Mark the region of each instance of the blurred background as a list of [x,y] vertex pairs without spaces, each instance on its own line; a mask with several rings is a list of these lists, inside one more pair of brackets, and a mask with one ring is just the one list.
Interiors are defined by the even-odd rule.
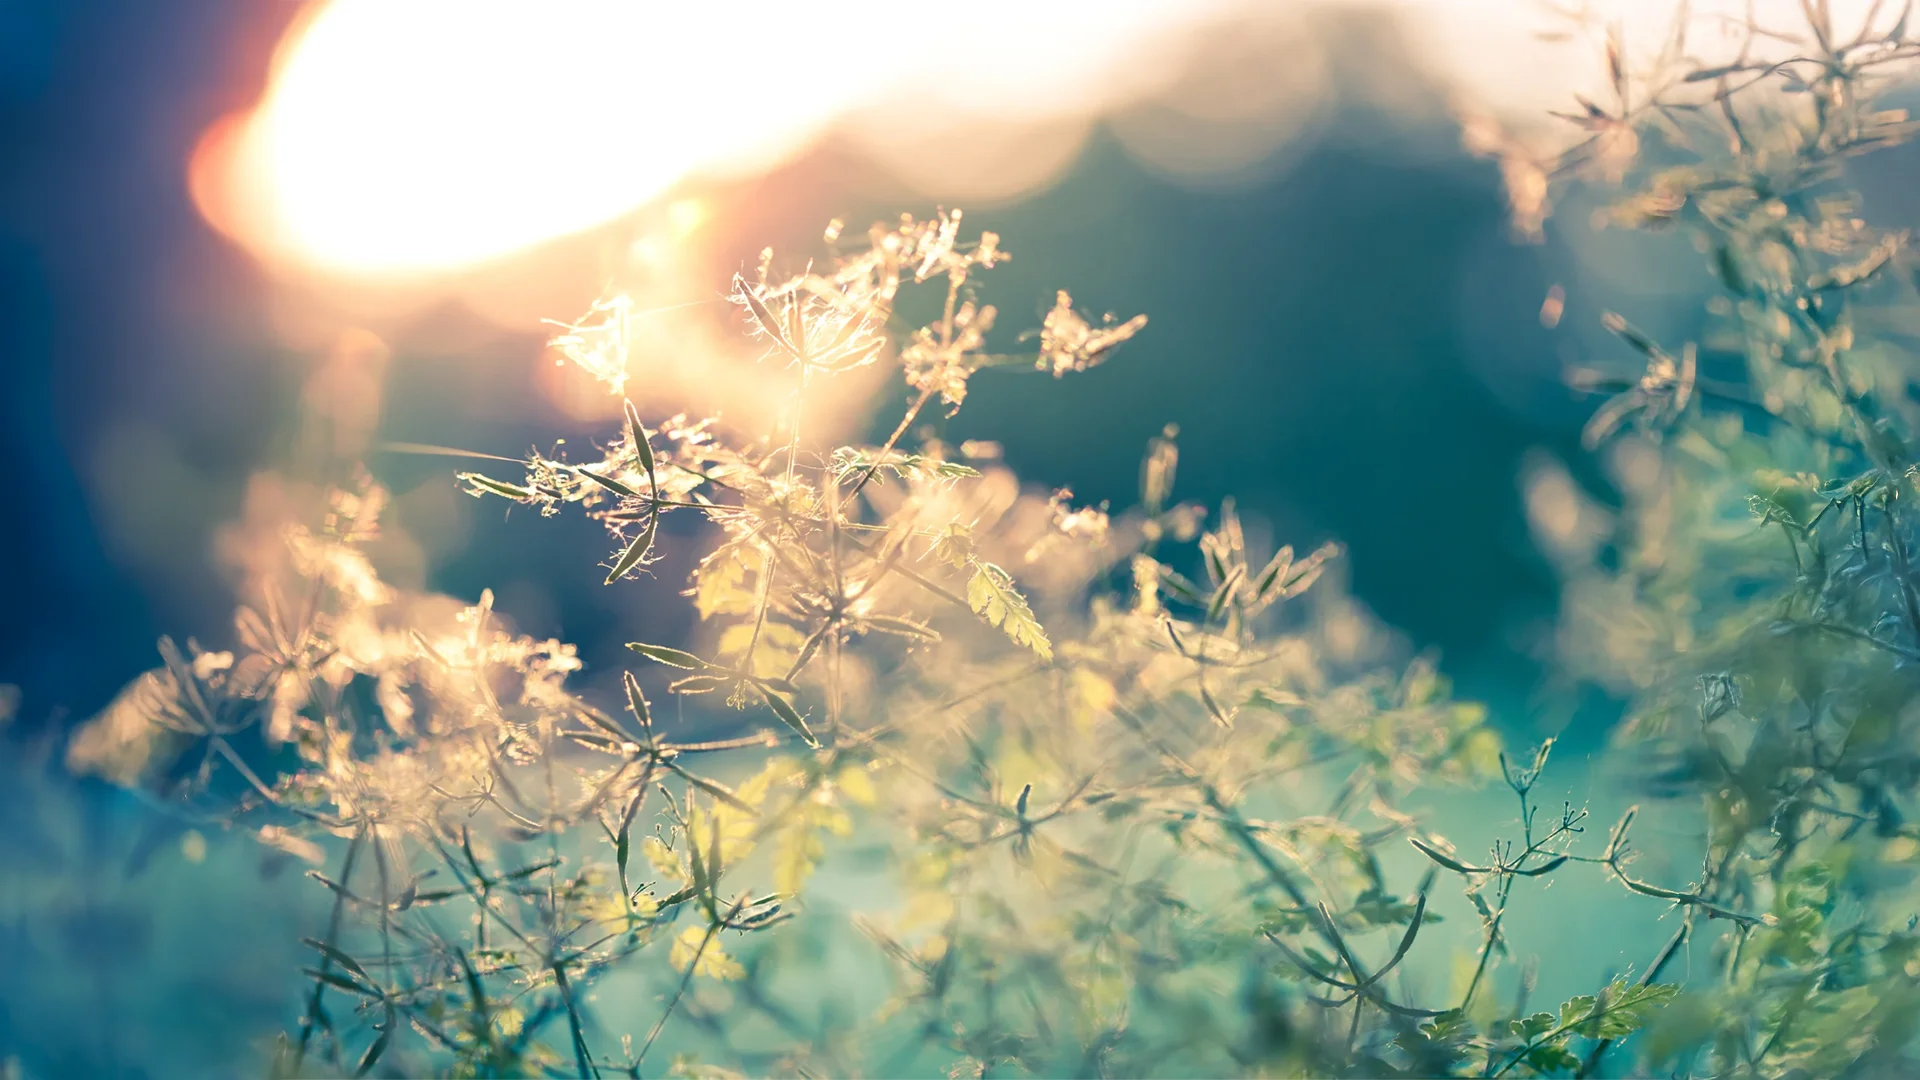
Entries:
[[[1604,699],[1543,705],[1557,585],[1532,536],[1565,516],[1570,492],[1539,479],[1551,461],[1606,495],[1576,441],[1588,407],[1561,387],[1566,362],[1632,368],[1596,325],[1607,307],[1660,334],[1692,319],[1707,276],[1680,240],[1595,232],[1576,202],[1532,235],[1516,222],[1487,131],[1552,138],[1544,112],[1605,84],[1602,14],[1620,18],[1631,57],[1659,49],[1672,6],[1649,0],[1592,13],[1524,3],[1164,0],[709,5],[198,0],[0,0],[0,446],[8,471],[0,611],[0,685],[15,685],[5,752],[26,781],[0,786],[6,858],[61,885],[6,887],[0,969],[43,971],[61,949],[107,968],[135,947],[177,957],[154,965],[199,1023],[132,1019],[102,1044],[92,1018],[143,992],[117,984],[0,996],[0,1057],[29,1053],[34,1072],[163,1075],[233,1067],[232,1031],[270,1030],[284,1008],[277,979],[247,982],[204,950],[286,971],[292,953],[271,918],[208,926],[223,905],[298,913],[303,894],[196,896],[198,918],[154,924],[138,898],[187,887],[180,852],[253,864],[139,819],[129,800],[60,780],[54,740],[152,663],[160,633],[223,647],[230,637],[234,574],[229,528],[263,498],[255,477],[302,459],[300,416],[321,413],[397,497],[383,568],[399,583],[472,599],[486,586],[522,631],[582,643],[589,683],[614,673],[618,641],[672,635],[689,620],[670,573],[632,590],[601,587],[604,536],[589,522],[512,515],[456,492],[457,460],[379,449],[407,442],[502,454],[612,433],[610,402],[543,350],[553,327],[618,288],[642,310],[630,394],[653,417],[716,409],[748,427],[780,406],[787,387],[755,364],[720,297],[768,244],[788,267],[821,250],[821,228],[964,206],[968,228],[997,231],[1014,259],[985,282],[1008,346],[1068,289],[1083,311],[1150,314],[1149,328],[1102,368],[1067,379],[986,372],[939,437],[996,441],[1022,480],[1124,508],[1135,499],[1140,451],[1168,423],[1180,427],[1179,496],[1212,504],[1231,493],[1271,542],[1346,541],[1351,591],[1522,740],[1558,730],[1591,747],[1613,717]],[[845,433],[892,428],[904,388],[868,383],[829,404],[817,423]],[[55,934],[18,916],[67,889]]]
[[[148,663],[158,633],[223,641],[233,598],[216,535],[241,515],[250,475],[285,464],[301,409],[350,413],[366,444],[415,441],[502,454],[610,428],[605,402],[541,355],[549,319],[570,320],[615,286],[649,310],[633,393],[654,415],[713,408],[750,423],[785,393],[735,340],[718,297],[766,244],[794,263],[819,250],[820,229],[959,204],[1015,254],[986,286],[1009,342],[1068,288],[1083,310],[1150,313],[1152,328],[1110,365],[1073,380],[989,373],[946,437],[996,440],[1022,479],[1127,506],[1144,442],[1170,422],[1182,428],[1182,494],[1211,503],[1231,492],[1282,541],[1346,540],[1357,595],[1482,695],[1528,684],[1553,585],[1529,541],[1517,478],[1530,449],[1564,454],[1583,413],[1557,385],[1571,337],[1537,318],[1550,286],[1574,284],[1582,269],[1556,229],[1540,245],[1514,242],[1497,164],[1463,150],[1461,116],[1543,110],[1601,67],[1594,40],[1535,41],[1570,24],[1545,9],[1496,15],[1470,3],[1263,5],[1136,0],[1091,13],[1081,4],[987,4],[963,18],[909,4],[881,19],[861,5],[746,5],[750,20],[626,4],[134,3],[0,4],[4,397],[12,581],[0,617],[0,681],[23,687],[20,724],[89,715]],[[454,493],[455,461],[374,454],[369,465],[400,494],[399,523],[417,543],[410,583],[469,597],[491,584],[523,630],[590,642],[640,615],[584,563],[551,558],[571,541]],[[890,427],[901,388],[866,385],[831,422]],[[1614,265],[1608,287],[1657,295],[1660,283]],[[1593,322],[1578,287],[1568,293],[1569,330]]]

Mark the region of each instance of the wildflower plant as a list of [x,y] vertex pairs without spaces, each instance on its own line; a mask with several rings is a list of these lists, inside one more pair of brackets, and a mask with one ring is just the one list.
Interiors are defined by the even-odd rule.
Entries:
[[[1920,782],[1909,699],[1920,640],[1909,428],[1913,383],[1895,347],[1903,238],[1872,230],[1837,193],[1843,159],[1906,138],[1913,125],[1872,105],[1878,72],[1916,52],[1905,23],[1843,43],[1818,4],[1793,59],[1690,66],[1682,37],[1643,75],[1608,48],[1617,101],[1571,115],[1591,138],[1555,163],[1506,162],[1522,215],[1542,214],[1554,185],[1594,175],[1633,186],[1609,222],[1693,228],[1726,289],[1715,335],[1673,348],[1608,315],[1641,371],[1579,374],[1579,386],[1618,391],[1594,413],[1590,444],[1614,447],[1626,500],[1606,558],[1568,562],[1568,665],[1632,695],[1624,752],[1649,754],[1658,796],[1697,798],[1709,843],[1696,881],[1661,881],[1635,867],[1634,812],[1599,830],[1581,807],[1543,795],[1553,742],[1510,757],[1476,705],[1453,700],[1432,659],[1399,660],[1321,580],[1341,548],[1258,550],[1235,509],[1177,502],[1177,431],[1146,448],[1139,506],[1121,512],[1026,491],[982,449],[914,433],[928,409],[958,410],[981,369],[1024,367],[1062,377],[1110,360],[1146,321],[1086,318],[1061,291],[1029,354],[991,352],[997,314],[975,287],[1007,255],[992,232],[965,238],[958,210],[882,225],[783,276],[771,251],[732,283],[733,314],[794,392],[775,431],[738,432],[714,417],[656,417],[627,365],[629,300],[606,300],[553,343],[622,399],[622,423],[581,459],[543,453],[457,481],[472,496],[604,523],[607,588],[653,573],[667,544],[698,544],[685,593],[700,626],[686,641],[634,643],[614,701],[576,692],[574,648],[511,633],[491,609],[389,588],[367,554],[384,495],[363,476],[255,567],[230,652],[178,645],[72,742],[70,761],[245,824],[277,857],[304,860],[330,908],[308,935],[293,1021],[272,1051],[275,1075],[1101,1075],[1591,1076],[1656,1068],[1696,1076],[1898,1075],[1920,1013],[1912,873],[1920,841],[1903,808]],[[1590,992],[1538,1011],[1506,933],[1511,911],[1567,876],[1675,911],[1675,931],[1635,970],[1590,976]],[[828,445],[800,425],[807,396],[850,369],[897,365],[909,403],[880,445]],[[1518,807],[1514,830],[1463,851],[1406,808],[1424,790],[1498,780]],[[1441,888],[1462,892],[1478,920],[1440,936],[1430,905]],[[685,738],[660,705],[672,698],[713,722],[706,738]],[[1458,955],[1464,977],[1441,990],[1421,976],[1432,955]],[[834,878],[873,892],[857,913],[827,897]],[[919,290],[937,316],[913,326],[897,301]],[[868,877],[841,857],[881,852]]]
[[1575,370],[1574,386],[1606,396],[1586,430],[1588,446],[1607,449],[1623,504],[1608,520],[1592,556],[1567,559],[1566,664],[1629,697],[1616,753],[1637,766],[1655,798],[1697,800],[1707,850],[1696,881],[1668,894],[1681,916],[1670,940],[1650,956],[1643,979],[1691,968],[1695,975],[1641,1044],[1647,1067],[1692,1076],[1891,1076],[1911,1073],[1916,994],[1914,866],[1920,840],[1907,815],[1916,786],[1913,665],[1920,636],[1914,577],[1914,370],[1909,353],[1916,278],[1906,233],[1872,224],[1849,183],[1862,158],[1908,142],[1920,127],[1894,107],[1918,55],[1906,7],[1874,4],[1857,27],[1843,26],[1825,3],[1805,3],[1798,27],[1729,22],[1738,54],[1716,63],[1689,60],[1684,20],[1650,70],[1629,73],[1614,38],[1608,49],[1618,100],[1575,118],[1594,134],[1574,152],[1540,171],[1561,181],[1592,178],[1595,149],[1609,132],[1632,131],[1638,155],[1614,159],[1626,193],[1596,218],[1604,226],[1687,231],[1716,282],[1698,340],[1662,343],[1617,313],[1602,320],[1638,373]]

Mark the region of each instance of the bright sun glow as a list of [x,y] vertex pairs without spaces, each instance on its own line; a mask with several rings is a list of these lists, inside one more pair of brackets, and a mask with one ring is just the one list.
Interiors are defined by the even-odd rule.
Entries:
[[539,3],[460,0],[332,0],[294,30],[281,48],[268,92],[252,114],[209,132],[192,167],[196,198],[212,223],[262,254],[348,276],[419,276],[474,265],[607,221],[651,200],[684,179],[762,170],[809,142],[833,119],[888,95],[950,109],[1043,115],[1088,108],[1106,69],[1142,38],[1190,16],[1192,0],[1109,0],[1096,20],[1072,3],[987,0],[958,17],[945,7],[878,0],[707,5],[561,0]]
[[[1023,186],[994,155],[1010,132],[1033,131],[1057,164],[1070,157],[1086,119],[1169,89],[1197,27],[1228,13],[1288,17],[1269,0],[977,0],[963,7],[893,0],[740,0],[727,4],[629,0],[328,0],[288,34],[259,107],[210,130],[195,155],[190,174],[196,200],[211,223],[264,258],[348,279],[428,278],[484,264],[622,216],[686,181],[765,172],[840,123],[900,177],[950,181],[985,168],[1009,195]],[[1550,49],[1534,35],[1549,26],[1542,6],[1508,0],[1397,0],[1420,59],[1462,94],[1507,115],[1536,115],[1600,84],[1598,53],[1587,40]],[[1597,0],[1595,12],[1624,26],[1631,56],[1657,49],[1667,32],[1671,0]],[[1244,109],[1274,88],[1246,85],[1243,71],[1214,88],[1224,99],[1188,115]],[[1706,9],[1740,9],[1748,0],[1698,0],[1696,45],[1730,41]],[[1294,43],[1240,65],[1257,78],[1277,65],[1316,66]],[[1182,168],[1205,165],[1212,150],[1183,135],[1156,152]],[[1280,99],[1259,108],[1308,109],[1311,78],[1277,79]],[[1870,0],[1835,0],[1843,23]],[[1764,17],[1798,0],[1758,0]],[[1176,134],[1192,127],[1175,115]]]

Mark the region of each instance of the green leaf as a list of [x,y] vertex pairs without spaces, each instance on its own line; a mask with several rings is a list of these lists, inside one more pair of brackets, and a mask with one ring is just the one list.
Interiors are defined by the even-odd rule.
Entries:
[[657,531],[658,517],[650,518],[640,533],[619,556],[604,583],[610,585],[624,576],[642,562],[653,546]]
[[1431,1040],[1438,1042],[1449,1042],[1471,1034],[1471,1024],[1463,1010],[1454,1009],[1443,1013],[1430,1021],[1419,1025],[1417,1029]]
[[519,501],[531,500],[537,496],[537,492],[529,488],[511,484],[478,473],[465,472],[457,474],[457,479],[470,485],[473,494],[477,497],[483,493],[490,493]]
[[358,962],[338,948],[313,938],[302,937],[301,942],[320,952],[341,967],[363,978],[370,978]]
[[1560,1008],[1560,1026],[1571,1028],[1588,1037],[1614,1039],[1629,1035],[1644,1025],[1655,1010],[1678,994],[1678,987],[1671,984],[1638,985],[1629,983],[1624,979],[1615,979],[1600,996],[1584,995],[1567,1000]]
[[699,925],[688,926],[674,941],[669,952],[669,963],[678,970],[723,981],[745,978],[745,970],[721,949],[718,937]]
[[650,445],[647,432],[641,421],[636,408],[630,400],[625,400],[623,404],[631,441],[643,467],[648,476],[650,487],[657,492],[658,488],[655,461]]
[[632,498],[643,498],[642,493],[615,479],[610,476],[584,468],[576,468],[577,472],[598,484],[619,495]]
[[1630,1034],[1646,1025],[1655,1012],[1678,995],[1679,987],[1673,984],[1627,985],[1620,979],[1610,986],[1599,1028],[1601,1038],[1620,1038]]
[[1460,862],[1449,855],[1415,837],[1409,837],[1409,843],[1434,862],[1447,869],[1464,874],[1487,873],[1487,868],[1473,866]]
[[379,999],[383,996],[379,991],[340,974],[333,972],[310,968],[306,968],[302,971],[312,978],[363,997]]
[[1526,1064],[1540,1074],[1549,1074],[1566,1070],[1577,1070],[1582,1064],[1581,1059],[1558,1042],[1551,1042],[1534,1048],[1526,1056]]
[[359,1060],[353,1074],[355,1078],[366,1076],[381,1057],[390,1043],[394,1024],[389,1020],[388,1024],[380,1030],[378,1037],[370,1044]]
[[976,559],[970,560],[974,573],[966,588],[969,606],[994,626],[1001,628],[1014,643],[1028,648],[1046,661],[1052,658],[1051,643],[1024,597],[1016,589],[1010,575],[999,566]]
[[629,709],[638,721],[643,736],[651,741],[652,729],[649,705],[636,679],[631,672],[622,671],[623,682]]
[[1517,1037],[1526,1041],[1531,1041],[1554,1029],[1558,1024],[1554,1015],[1546,1012],[1538,1012],[1520,1020],[1511,1021],[1509,1025],[1511,1032]]
[[1559,1012],[1559,1025],[1577,1029],[1579,1025],[1587,1024],[1593,1018],[1597,1004],[1597,997],[1590,995],[1580,995],[1568,1000],[1561,1005]]
[[714,666],[692,654],[668,647],[633,642],[629,642],[626,647],[648,658],[673,667],[692,670],[704,670]]
[[806,742],[809,747],[818,748],[820,744],[813,734],[802,716],[784,696],[764,686],[756,686],[759,691],[777,717]]
[[736,274],[734,281],[736,291],[743,299],[759,327],[784,350],[796,358],[800,358],[800,352],[796,345],[789,340],[781,324],[758,294],[757,290],[740,275]]

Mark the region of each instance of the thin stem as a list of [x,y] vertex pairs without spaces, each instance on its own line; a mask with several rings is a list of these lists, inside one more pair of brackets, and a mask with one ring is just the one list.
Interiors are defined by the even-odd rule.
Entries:
[[832,510],[836,515],[860,493],[885,461],[911,424],[934,394],[932,388],[923,391],[907,411],[873,461],[847,494]]
[[[337,890],[329,921],[325,943],[332,949],[337,947],[347,897],[344,890],[350,883],[351,876],[367,830],[362,826],[352,839],[343,858],[340,873],[341,890]],[[324,980],[316,978],[302,1023],[296,1046],[293,1070],[296,1074],[301,1070],[315,1025],[319,1022],[321,1005],[327,985]],[[318,970],[324,973],[332,969],[331,953],[322,953]]]

